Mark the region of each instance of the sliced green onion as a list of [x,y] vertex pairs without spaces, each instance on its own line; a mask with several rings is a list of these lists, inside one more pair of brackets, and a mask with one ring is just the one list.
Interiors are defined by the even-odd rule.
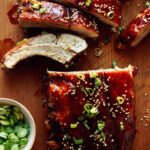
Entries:
[[19,144],[20,146],[20,148],[24,148],[25,146],[26,144],[27,146],[28,140],[27,138],[22,138],[24,139],[21,139]]
[[41,14],[46,12],[46,9],[44,8],[40,8],[39,12],[41,13]]
[[112,68],[115,68],[117,66],[117,62],[113,60],[112,63]]
[[90,126],[86,123],[88,122],[84,122],[84,125],[87,130],[90,130]]
[[95,86],[97,86],[98,87],[102,84],[100,79],[98,78],[96,78],[95,81]]
[[90,88],[86,88],[87,93],[91,96],[93,96],[95,91],[94,89]]
[[101,132],[99,142],[102,142],[100,143],[105,142],[106,138],[105,134],[103,133],[105,132]]
[[0,145],[0,150],[5,150],[5,147],[2,145]]
[[24,39],[16,43],[17,46],[19,46],[28,42],[28,39],[24,38]]
[[114,11],[109,11],[107,14],[108,19],[113,19],[114,17]]
[[122,105],[124,102],[124,98],[120,96],[119,96],[115,99],[117,100],[119,105]]
[[7,110],[3,108],[0,108],[0,115],[5,115],[7,112]]
[[80,145],[83,144],[83,139],[77,139],[74,137],[73,136],[73,140],[76,145]]
[[0,114],[0,119],[6,120],[5,119],[7,118],[5,116],[1,115]]
[[91,5],[92,1],[93,0],[86,0],[85,4],[87,7]]
[[120,125],[120,130],[123,131],[124,129],[124,124],[121,120]]
[[32,8],[37,9],[37,10],[40,9],[40,5],[38,3],[34,3],[32,6]]
[[150,7],[150,2],[148,1],[145,2],[146,7]]
[[94,117],[99,114],[99,112],[97,108],[98,107],[95,107],[91,104],[90,103],[86,103],[84,106],[85,115],[90,118]]
[[4,132],[0,132],[0,138],[7,139],[8,134]]
[[6,126],[10,125],[10,122],[7,120],[0,120],[0,124]]
[[84,81],[85,79],[85,75],[80,73],[78,75],[77,73],[77,77],[81,80]]
[[28,135],[27,129],[23,128],[20,127],[17,132],[17,136],[20,138],[22,138],[26,137],[27,133]]
[[93,106],[92,104],[88,103],[87,102],[84,106],[84,110],[87,112],[90,112]]
[[95,72],[91,72],[90,74],[90,78],[95,78],[99,75]]
[[71,123],[70,126],[70,128],[75,129],[73,128],[77,128],[78,124],[79,123]]
[[105,126],[105,122],[101,121],[103,120],[98,120],[97,123],[98,130],[101,131],[103,130]]

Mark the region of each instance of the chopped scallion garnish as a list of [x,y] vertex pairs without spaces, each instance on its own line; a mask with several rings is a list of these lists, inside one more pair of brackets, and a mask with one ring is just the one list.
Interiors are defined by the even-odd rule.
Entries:
[[85,79],[85,75],[80,73],[78,75],[77,73],[77,77],[81,80],[84,81]]
[[80,145],[83,144],[83,139],[78,139],[74,137],[73,136],[73,140],[76,145]]
[[90,74],[90,78],[95,78],[99,75],[95,72],[91,72]]
[[117,66],[117,62],[113,60],[112,63],[112,68],[115,68]]
[[85,126],[87,130],[90,130],[90,126],[86,123],[88,122],[84,122],[84,126]]
[[94,117],[99,114],[98,108],[93,106],[92,104],[88,103],[87,102],[84,106],[85,115],[90,118]]
[[119,105],[122,105],[124,102],[124,98],[120,96],[119,96],[115,99],[117,100]]
[[101,121],[103,120],[98,120],[97,123],[98,130],[101,131],[103,130],[105,126],[105,122]]
[[70,124],[70,128],[75,129],[73,128],[77,128],[78,124],[78,121],[77,123],[72,123]]

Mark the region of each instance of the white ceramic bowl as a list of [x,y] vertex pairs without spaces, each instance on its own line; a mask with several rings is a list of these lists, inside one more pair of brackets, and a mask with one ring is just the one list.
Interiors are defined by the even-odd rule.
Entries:
[[14,100],[6,98],[0,98],[0,105],[2,104],[6,104],[19,107],[21,111],[24,115],[25,119],[28,123],[30,127],[30,133],[28,139],[28,144],[22,149],[25,150],[31,150],[35,140],[36,130],[35,123],[33,118],[31,114],[27,109],[27,108],[20,103]]

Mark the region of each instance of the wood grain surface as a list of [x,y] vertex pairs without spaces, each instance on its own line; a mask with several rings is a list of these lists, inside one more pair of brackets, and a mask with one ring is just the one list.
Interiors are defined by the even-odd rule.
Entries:
[[[93,52],[94,47],[98,46],[96,42],[92,41],[86,55],[81,56],[77,61],[75,67],[78,70],[85,70],[103,68],[108,68],[111,66],[112,60],[116,60],[121,68],[131,64],[138,67],[139,69],[138,75],[135,77],[136,99],[136,114],[137,118],[136,122],[137,126],[137,132],[133,147],[133,150],[150,150],[150,121],[147,122],[147,127],[145,126],[144,115],[149,115],[150,118],[150,113],[146,113],[146,109],[150,108],[150,48],[150,35],[148,35],[138,46],[132,49],[129,49],[122,52],[118,52],[114,47],[115,39],[115,35],[111,42],[103,48],[103,55],[99,57],[96,57]],[[41,90],[42,86],[42,80],[43,76],[46,72],[47,66],[53,70],[59,70],[59,66],[54,63],[44,58],[35,57],[37,58],[30,59],[30,61],[25,61],[21,63],[11,72],[7,73],[0,69],[0,97],[5,97],[15,99],[25,105],[31,112],[36,122],[36,126],[37,130],[36,140],[32,150],[47,150],[46,144],[47,132],[44,127],[45,111],[42,105],[43,94]],[[22,29],[18,26],[12,25],[9,21],[7,15],[8,10],[15,1],[16,0],[0,0],[0,40],[2,40],[9,37],[13,39],[15,42],[19,40],[23,37]],[[123,25],[125,25],[139,13],[144,7],[145,0],[131,0],[130,4],[126,3],[123,4],[122,21]],[[144,121],[140,121],[142,117]]]

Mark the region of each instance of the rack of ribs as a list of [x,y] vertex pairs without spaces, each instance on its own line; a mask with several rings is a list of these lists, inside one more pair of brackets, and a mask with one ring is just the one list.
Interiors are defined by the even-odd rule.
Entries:
[[[18,15],[18,21],[21,26],[25,28],[37,27],[44,28],[57,28],[69,30],[79,33],[88,37],[95,38],[99,36],[99,32],[98,29],[97,24],[92,16],[87,15],[80,11],[74,8],[71,8],[63,6],[63,5],[50,2],[42,1],[41,2],[34,0],[22,0],[19,5],[17,9]],[[10,20],[12,20],[13,14],[12,12],[13,6],[8,13],[9,15]]]
[[131,66],[124,69],[121,69],[117,67],[114,69],[105,69],[92,71],[72,72],[54,72],[48,71],[48,93],[49,97],[48,102],[48,117],[45,123],[50,135],[48,143],[50,149],[59,149],[72,150],[79,149],[90,150],[94,149],[113,150],[129,150],[131,149],[135,134],[135,101],[134,84],[133,77],[135,72],[135,68]]
[[114,27],[118,27],[120,23],[121,17],[121,3],[117,0],[53,0],[59,3],[62,3],[68,5],[74,6],[82,10],[95,16],[101,21],[109,25]]
[[133,47],[140,43],[140,42],[150,31],[150,8],[147,8],[140,12],[135,19],[131,21],[127,27],[122,31],[119,37],[118,49],[122,49],[126,47],[126,46],[130,46]]

